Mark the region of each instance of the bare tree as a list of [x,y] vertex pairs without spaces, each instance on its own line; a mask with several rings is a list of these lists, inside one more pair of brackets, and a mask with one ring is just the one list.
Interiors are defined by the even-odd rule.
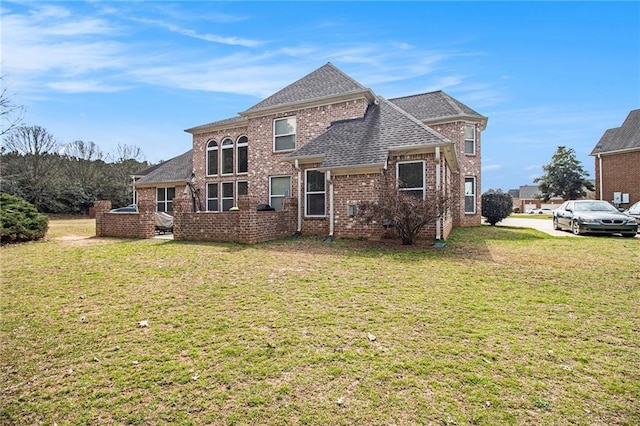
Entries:
[[22,123],[24,112],[24,107],[19,105],[14,104],[10,97],[8,90],[5,84],[6,77],[0,75],[0,87],[1,85],[0,94],[0,137],[10,132],[21,125]]
[[3,180],[8,179],[18,183],[22,190],[27,200],[36,206],[41,212],[46,202],[51,199],[50,195],[55,186],[60,171],[59,164],[60,157],[57,152],[59,148],[57,140],[45,129],[39,126],[22,126],[14,129],[5,139],[3,152],[7,154],[4,158],[11,158],[11,162],[2,166],[7,168],[7,174],[3,173]]

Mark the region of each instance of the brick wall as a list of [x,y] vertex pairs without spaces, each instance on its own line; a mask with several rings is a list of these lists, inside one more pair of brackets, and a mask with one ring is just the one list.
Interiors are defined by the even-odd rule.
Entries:
[[111,205],[110,201],[104,200],[96,202],[94,206],[96,214],[96,236],[103,236],[127,238],[152,238],[155,234],[155,203],[143,200],[138,203],[139,213],[110,213]]
[[[452,176],[451,180],[453,184],[453,196],[456,201],[456,208],[460,214],[453,215],[454,226],[476,226],[481,225],[481,133],[479,124],[476,125],[476,140],[475,155],[471,155],[465,154],[464,132],[465,124],[467,124],[463,121],[429,126],[455,143],[459,166],[459,173]],[[464,208],[464,189],[465,177],[476,177],[476,213],[473,214],[465,213]]]
[[[640,200],[640,150],[631,152],[607,155],[602,155],[602,199],[611,202],[613,199],[613,192],[629,193],[629,204],[622,204],[621,207],[628,207],[632,204]],[[600,199],[600,167],[598,158],[596,156],[595,160],[596,180],[595,184],[596,188],[596,198]]]
[[229,212],[191,212],[188,200],[174,200],[174,240],[198,241],[235,242],[251,244],[281,238],[291,235],[295,230],[295,220],[296,204],[295,200],[287,199],[283,202],[283,211],[256,211],[257,202],[254,198],[247,196],[241,196],[238,200],[239,211]]

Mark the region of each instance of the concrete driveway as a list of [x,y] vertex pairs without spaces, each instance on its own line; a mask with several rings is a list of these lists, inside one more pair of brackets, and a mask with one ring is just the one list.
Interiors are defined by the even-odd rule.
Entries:
[[[515,227],[532,228],[554,236],[579,237],[583,236],[577,236],[568,231],[558,231],[553,229],[553,223],[551,218],[541,219],[515,218],[506,218],[497,224],[497,226],[504,226]],[[635,238],[640,240],[640,234],[637,234]]]

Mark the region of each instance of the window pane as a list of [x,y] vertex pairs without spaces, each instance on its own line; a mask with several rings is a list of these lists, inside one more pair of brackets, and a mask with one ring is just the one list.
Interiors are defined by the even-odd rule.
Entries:
[[165,189],[163,188],[157,188],[157,200],[158,202],[163,201],[165,201]]
[[218,211],[218,200],[216,199],[209,199],[207,202],[207,211]]
[[467,140],[466,142],[465,140],[465,153],[468,154],[474,154],[475,152],[475,142],[471,140],[472,141]]
[[473,125],[466,125],[465,128],[465,139],[468,140],[475,140],[475,126]]
[[465,213],[475,213],[475,203],[476,199],[475,194],[475,178],[465,178]]
[[415,163],[402,163],[398,164],[398,168],[399,188],[420,188],[424,187],[423,182],[423,162],[417,162]]
[[295,135],[290,135],[288,136],[277,136],[275,140],[275,151],[290,150],[295,148]]
[[175,187],[170,187],[172,188],[167,188],[167,201],[171,202],[175,196]]
[[207,154],[207,162],[208,160],[207,167],[208,167],[207,172],[208,175],[214,175],[218,173],[218,151],[216,150],[210,150]]
[[238,168],[237,173],[246,173],[248,170],[248,148],[249,147],[246,146],[242,147],[238,147]]
[[282,209],[282,197],[271,197],[270,200],[270,206],[274,208],[277,211],[281,211]]
[[218,183],[208,183],[207,186],[207,211],[218,211]]
[[307,177],[306,188],[308,192],[321,192],[325,191],[325,174],[318,171],[313,170],[311,171],[307,171]]
[[296,122],[295,117],[291,117],[285,119],[275,120],[275,136],[279,135],[296,134]]
[[170,202],[167,202],[167,206],[166,211],[168,212],[172,212],[173,210],[172,206],[172,202],[168,201]]
[[222,183],[222,196],[223,198],[228,197],[233,197],[233,182],[224,182],[226,183]]
[[292,178],[288,177],[275,177],[271,178],[271,195],[289,196],[291,192],[291,184],[290,179]]
[[165,203],[163,202],[159,203],[157,203],[156,208],[157,212],[165,212]]
[[222,147],[221,155],[222,171],[220,171],[224,174],[229,174],[233,173],[233,142],[228,139],[223,142]]
[[222,211],[229,211],[231,207],[233,207],[234,204],[233,199],[223,199],[222,202]]
[[321,194],[307,194],[307,215],[314,216],[325,216],[325,193]]
[[237,191],[238,195],[247,195],[248,193],[248,182],[244,181],[240,181],[242,182],[237,182]]

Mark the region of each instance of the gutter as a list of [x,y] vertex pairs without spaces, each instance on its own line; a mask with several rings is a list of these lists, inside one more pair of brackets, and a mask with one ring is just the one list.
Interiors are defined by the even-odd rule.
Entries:
[[301,234],[302,222],[302,172],[299,166],[298,158],[294,161],[294,166],[298,173],[297,180],[297,194],[298,198],[297,215],[297,227],[296,234],[299,235]]
[[599,176],[599,199],[603,201],[603,179],[602,162],[602,158],[600,153],[598,153],[597,156],[598,160]]
[[[441,172],[441,168],[440,147],[436,147],[435,156],[436,163],[435,167],[436,181],[435,183],[436,191],[439,192],[441,191],[441,178],[440,174]],[[436,222],[436,240],[440,240],[442,238],[442,234],[441,211],[437,211],[438,215]]]
[[329,183],[329,235],[328,239],[333,240],[334,232],[334,185],[331,176],[331,169],[326,172],[327,176],[326,178]]

